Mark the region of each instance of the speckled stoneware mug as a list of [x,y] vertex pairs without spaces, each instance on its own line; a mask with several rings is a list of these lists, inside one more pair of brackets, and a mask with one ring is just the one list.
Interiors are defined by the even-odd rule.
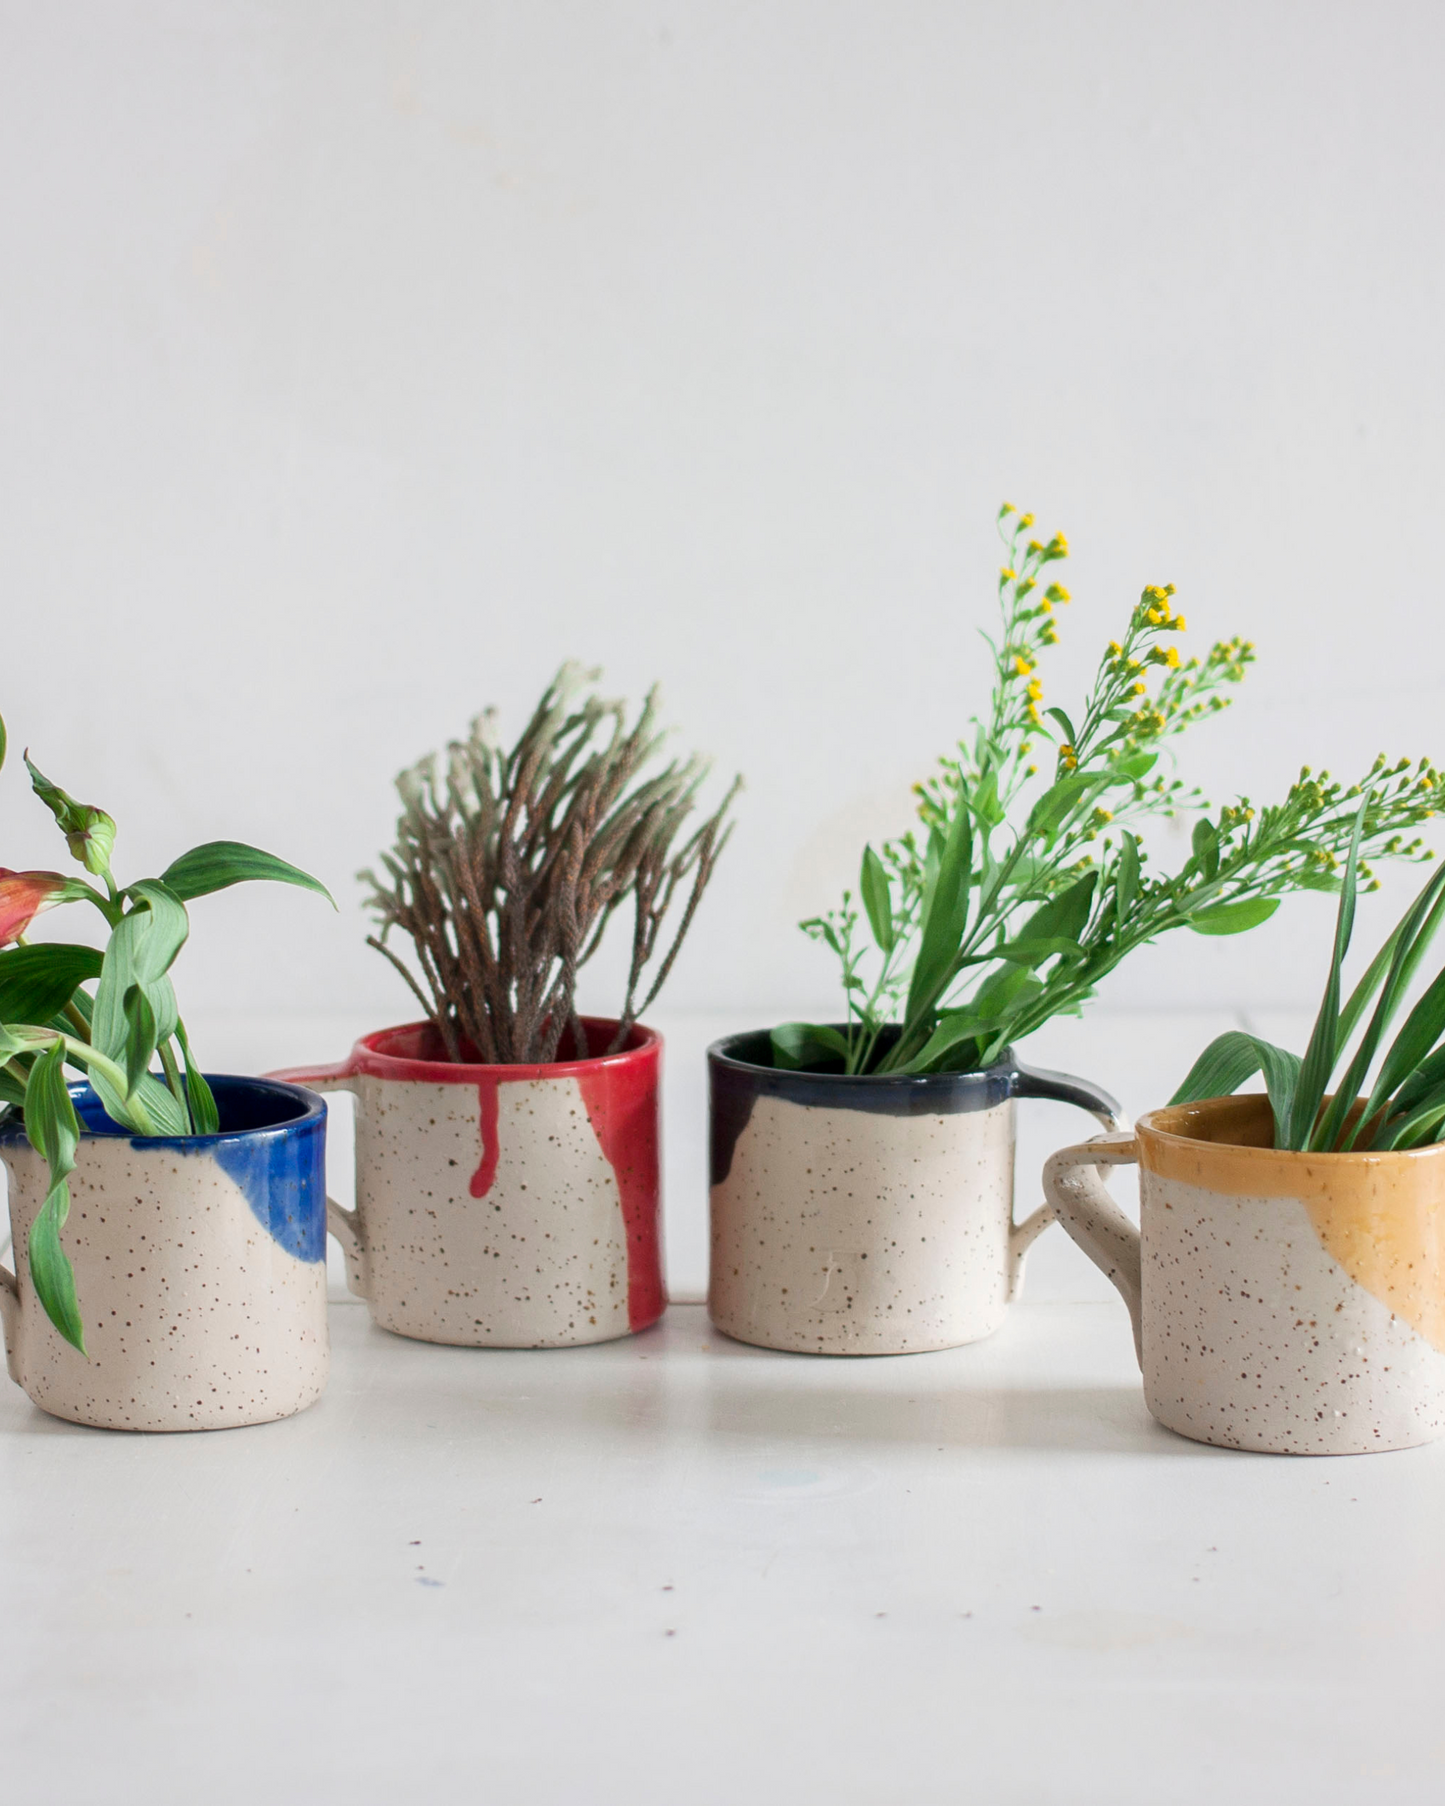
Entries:
[[[1445,1435],[1445,1145],[1392,1153],[1299,1153],[1272,1148],[1273,1118],[1265,1097],[1248,1094],[1156,1110],[1143,1117],[1132,1136],[1110,1136],[1056,1153],[1045,1168],[1045,1189],[1067,1231],[1115,1284],[1129,1307],[1148,1408],[1160,1423],[1191,1439],[1230,1448],[1289,1454],[1349,1454],[1410,1447]],[[1101,1182],[1104,1167],[1138,1162],[1142,1221],[1136,1230]]]
[[983,1338],[998,1328],[1020,1285],[1025,1253],[1053,1215],[1045,1205],[1020,1224],[1013,1222],[1015,1098],[1044,1098],[1076,1104],[1113,1129],[1123,1121],[1114,1098],[1085,1080],[1023,1067],[1010,1056],[983,1072],[853,1076],[773,1068],[766,1031],[727,1037],[708,1049],[711,1126],[711,1247],[709,1309],[715,1325],[738,1340],[787,1351],[843,1355],[895,1354],[947,1348]]
[[0,1125],[0,1158],[7,1171],[16,1274],[0,1269],[0,1303],[9,1372],[37,1406],[60,1418],[105,1428],[157,1431],[214,1429],[269,1421],[296,1413],[317,1400],[329,1374],[325,1267],[324,1104],[301,1089],[263,1079],[211,1076],[221,1122],[220,1134],[173,1139],[140,1139],[115,1126],[84,1084],[70,1087],[83,1129],[70,1182],[72,1205],[61,1239],[74,1269],[88,1355],[67,1344],[50,1323],[29,1281],[28,1235],[49,1189],[48,1168],[17,1120]]
[[[356,1210],[329,1205],[331,1227],[346,1252],[348,1283],[381,1327],[417,1339],[463,1346],[554,1347],[606,1341],[647,1327],[663,1314],[659,1124],[660,1036],[638,1026],[617,1054],[537,1065],[452,1064],[433,1025],[414,1023],[365,1035],[340,1065],[277,1075],[316,1090],[346,1089],[356,1095]],[[607,1047],[618,1025],[612,1021],[583,1018],[590,1046]]]

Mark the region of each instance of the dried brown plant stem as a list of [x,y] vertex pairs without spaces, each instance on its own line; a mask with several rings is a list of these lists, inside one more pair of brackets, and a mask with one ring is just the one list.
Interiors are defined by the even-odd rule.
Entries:
[[[568,664],[556,676],[512,750],[499,747],[494,710],[478,717],[467,740],[449,745],[444,778],[428,757],[397,780],[403,806],[394,849],[382,858],[384,877],[362,873],[381,932],[369,941],[401,971],[455,1061],[476,1056],[486,1063],[549,1063],[569,1031],[577,1058],[604,1050],[590,1049],[575,1001],[579,970],[596,951],[613,914],[632,905],[632,956],[617,1030],[606,1052],[619,1050],[668,977],[732,827],[727,816],[742,780],[735,780],[717,809],[679,846],[709,767],[699,756],[673,761],[644,777],[661,746],[655,689],[629,728],[624,704],[586,693],[599,675]],[[393,927],[410,936],[420,979],[386,942]],[[664,917],[685,891],[677,932],[658,958]]]

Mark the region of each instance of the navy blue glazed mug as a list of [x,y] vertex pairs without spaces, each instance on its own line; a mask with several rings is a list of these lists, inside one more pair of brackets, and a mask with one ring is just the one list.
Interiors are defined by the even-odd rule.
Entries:
[[207,1429],[262,1422],[293,1414],[319,1397],[330,1369],[326,1303],[325,1103],[300,1087],[261,1078],[210,1076],[220,1116],[219,1134],[176,1138],[138,1138],[112,1123],[87,1085],[69,1087],[83,1129],[70,1182],[72,1205],[60,1239],[73,1265],[87,1353],[63,1340],[47,1317],[28,1278],[28,1235],[49,1189],[48,1168],[14,1118],[0,1125],[0,1160],[7,1170],[16,1273],[0,1270],[0,1300],[9,1372],[34,1403],[55,1416],[94,1426],[154,1431]]
[[906,1075],[851,1075],[774,1068],[767,1030],[722,1039],[708,1049],[711,1146],[709,1313],[717,1327],[741,1341],[787,1351],[854,1355],[917,1352],[961,1345],[994,1333],[1020,1286],[1025,1252],[1054,1216],[1046,1204],[1021,1223],[1013,1222],[1015,1099],[1042,1098],[1075,1104],[1111,1130],[1127,1125],[1116,1099],[1087,1080],[1024,1066],[1011,1053],[983,1072]]

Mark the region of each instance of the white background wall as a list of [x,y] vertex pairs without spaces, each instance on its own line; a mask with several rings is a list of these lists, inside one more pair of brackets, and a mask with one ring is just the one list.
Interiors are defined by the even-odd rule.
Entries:
[[[660,679],[683,736],[749,777],[739,831],[668,996],[671,1010],[827,1008],[833,974],[792,925],[850,876],[862,838],[906,824],[908,785],[961,730],[984,685],[974,630],[993,610],[993,510],[1005,494],[1071,535],[1075,594],[1050,693],[1075,689],[1144,581],[1175,581],[1195,639],[1244,630],[1261,660],[1230,717],[1199,729],[1184,764],[1215,795],[1280,792],[1302,758],[1350,771],[1382,748],[1445,755],[1436,559],[1441,507],[1442,114],[1437,100],[1445,15],[1435,4],[722,3],[65,3],[0,5],[1,709],[53,776],[120,819],[119,870],[141,876],[199,838],[250,838],[320,872],[343,901],[340,920],[306,895],[256,889],[203,903],[179,979],[194,1018],[231,1008],[402,1018],[408,1000],[365,940],[353,875],[389,834],[392,773],[497,700],[513,726],[564,655],[599,662],[624,694]],[[1250,940],[1165,946],[1113,980],[1106,1003],[1305,1003],[1315,994],[1330,905],[1304,899]],[[57,862],[56,841],[16,764],[0,782],[0,860],[14,867]]]

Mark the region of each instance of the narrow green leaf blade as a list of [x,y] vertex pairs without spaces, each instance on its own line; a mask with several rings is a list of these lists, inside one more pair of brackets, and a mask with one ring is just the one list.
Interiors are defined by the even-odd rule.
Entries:
[[[1301,1150],[1310,1144],[1319,1110],[1338,1056],[1341,968],[1351,939],[1357,894],[1359,850],[1368,798],[1364,798],[1355,818],[1341,888],[1329,976],[1312,1035],[1299,1069],[1298,1084],[1293,1096],[1288,1139],[1275,1142],[1278,1147]],[[1277,1136],[1281,1126],[1278,1111],[1276,1115]]]
[[923,900],[919,948],[909,989],[905,1018],[911,1023],[932,1007],[953,972],[967,925],[973,846],[970,812],[961,799],[938,857],[937,873]]
[[247,881],[274,881],[290,884],[313,891],[334,903],[330,893],[320,881],[277,857],[243,843],[228,841],[215,841],[199,846],[180,856],[162,875],[162,882],[182,903]]

